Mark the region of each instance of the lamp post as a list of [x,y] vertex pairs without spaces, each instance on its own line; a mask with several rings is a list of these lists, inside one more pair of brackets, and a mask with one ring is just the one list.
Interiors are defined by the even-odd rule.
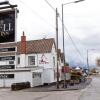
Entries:
[[89,64],[90,66],[89,61],[89,51],[93,51],[97,49],[87,49],[87,62],[88,74],[89,74],[90,69]]
[[89,67],[88,56],[88,48],[87,51],[87,63],[88,73],[89,75]]
[[[63,13],[64,9],[63,11],[64,4],[65,5],[73,3],[78,3],[82,1],[85,1],[83,0],[78,0],[74,1],[62,4],[62,28],[63,40],[63,64],[65,67],[65,46],[64,33],[64,15]],[[64,71],[64,78],[65,76],[64,81],[64,87],[65,89],[66,76]]]
[[63,12],[64,10],[63,9],[64,5],[70,4],[73,3],[78,3],[83,1],[85,0],[75,0],[77,1],[70,2],[63,4],[62,5],[62,27],[63,39],[63,55],[64,53],[63,60],[64,58],[63,63],[64,65],[65,63],[65,50],[64,45],[65,47],[64,35],[64,16]]

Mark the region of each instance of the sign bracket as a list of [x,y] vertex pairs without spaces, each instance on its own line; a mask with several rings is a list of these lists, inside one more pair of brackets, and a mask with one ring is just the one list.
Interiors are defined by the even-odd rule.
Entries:
[[11,8],[12,9],[16,7],[17,7],[17,5],[13,5],[8,2],[10,1],[3,1],[5,2],[0,2],[0,6],[3,5],[9,5],[7,6],[0,7],[0,9],[6,9]]

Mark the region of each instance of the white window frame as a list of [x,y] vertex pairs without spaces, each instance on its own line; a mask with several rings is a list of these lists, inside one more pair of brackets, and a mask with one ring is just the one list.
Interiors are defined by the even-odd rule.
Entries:
[[28,65],[30,66],[35,65],[35,56],[28,56]]

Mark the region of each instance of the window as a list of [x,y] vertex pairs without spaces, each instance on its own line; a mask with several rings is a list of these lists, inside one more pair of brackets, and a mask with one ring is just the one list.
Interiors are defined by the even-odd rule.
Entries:
[[33,73],[33,76],[31,77],[36,78],[41,78],[41,73]]
[[35,65],[35,56],[30,56],[29,55],[28,60],[29,65]]
[[55,68],[55,57],[53,57],[53,65]]
[[14,61],[9,61],[9,64],[14,64]]
[[18,57],[18,64],[20,64],[20,57]]

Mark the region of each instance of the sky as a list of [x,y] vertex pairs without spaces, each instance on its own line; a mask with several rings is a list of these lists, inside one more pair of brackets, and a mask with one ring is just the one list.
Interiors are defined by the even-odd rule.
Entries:
[[[99,53],[100,45],[100,4],[100,0],[86,0],[78,3],[74,3],[68,4],[64,6],[64,23],[68,31],[68,32],[68,34],[65,30],[65,48],[66,60],[71,64],[69,65],[77,66],[81,66],[86,65],[87,57],[87,51],[88,49],[88,54],[89,62],[90,66],[95,65],[95,59],[100,56],[100,51]],[[17,39],[19,42],[23,31],[24,31],[27,38],[27,40],[35,40],[45,38],[54,38],[56,37],[56,33],[55,29],[56,25],[55,16],[55,11],[47,4],[45,0],[10,0],[8,1],[12,4],[17,4],[18,6],[19,11],[17,21]],[[58,8],[59,15],[61,16],[61,5],[75,0],[48,0],[48,1],[53,7],[54,8]],[[59,29],[59,48],[63,49],[62,48],[62,32],[61,21],[59,17],[58,21]],[[68,35],[69,32],[70,35],[76,46],[78,50],[76,50],[72,43],[72,42]],[[0,0],[1,1],[6,1],[4,0]]]

